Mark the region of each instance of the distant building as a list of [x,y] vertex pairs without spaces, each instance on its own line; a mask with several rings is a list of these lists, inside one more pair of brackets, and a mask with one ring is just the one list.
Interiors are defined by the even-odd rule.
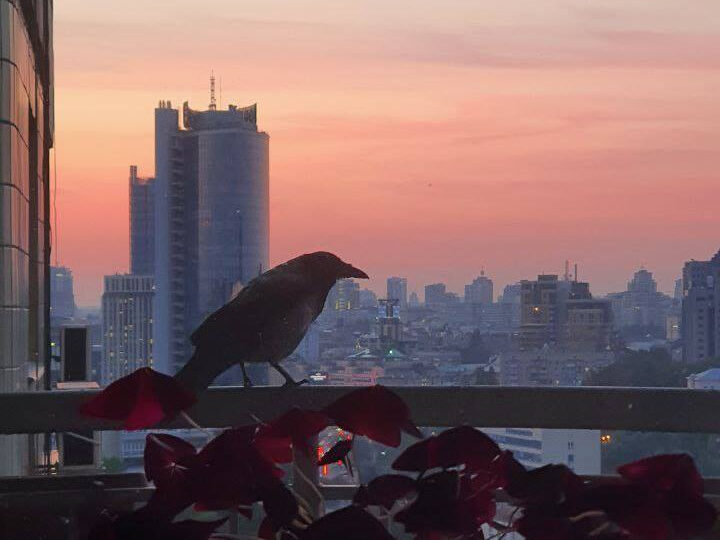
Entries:
[[405,309],[408,305],[407,284],[407,278],[399,277],[389,277],[387,280],[387,299],[395,299],[399,301],[399,305],[401,309]]
[[420,305],[420,301],[418,296],[416,292],[413,291],[410,295],[408,302],[408,306],[412,308],[418,308]]
[[101,370],[101,383],[106,385],[142,367],[153,367],[153,309],[154,289],[152,276],[122,275],[113,275],[104,277],[104,290],[102,298],[102,318],[103,348]]
[[378,301],[377,296],[372,290],[366,289],[361,289],[359,292],[359,303],[361,308],[373,308],[377,306]]
[[72,272],[69,268],[63,266],[57,267],[53,265],[50,269],[50,312],[51,322],[55,319],[65,319],[72,318],[75,314],[75,305],[73,277]]
[[610,346],[612,331],[612,313],[610,301],[592,298],[588,283],[558,279],[558,275],[539,275],[536,281],[525,280],[521,282],[521,302],[520,345],[523,350],[536,350],[547,346],[578,350],[602,350]]
[[692,261],[686,262],[683,271],[683,292],[681,329],[683,345],[683,359],[688,362],[700,361],[717,356],[720,352],[720,305],[720,250],[710,261]]
[[436,284],[425,285],[425,305],[429,307],[445,304],[446,294],[446,285],[442,283],[436,283]]
[[464,302],[472,304],[489,304],[493,303],[493,284],[492,280],[485,276],[484,269],[478,278],[474,279],[472,283],[465,286]]
[[[218,110],[213,97],[208,111],[194,111],[185,103],[182,109],[182,128],[179,127],[179,111],[163,100],[155,110],[155,252],[154,357],[157,368],[165,373],[175,373],[191,356],[190,333],[211,313],[230,300],[234,292],[268,268],[269,236],[269,136],[257,128],[257,105],[240,108],[231,104],[227,110]],[[250,377],[259,384],[268,377],[266,365],[250,365]],[[221,381],[225,384],[239,383],[242,379],[239,367],[233,367]]]
[[673,299],[657,291],[657,284],[651,272],[643,268],[636,272],[627,286],[627,291],[609,294],[608,298],[612,303],[615,325],[621,329],[639,329],[642,334],[655,334],[655,337],[664,337],[667,317],[672,307]]
[[139,177],[137,173],[137,166],[131,165],[129,179],[130,203],[130,273],[138,275],[154,275],[155,241],[155,178],[149,178]]
[[326,307],[338,311],[356,309],[360,307],[360,285],[352,279],[339,279],[329,292],[326,302]]
[[538,429],[514,428],[485,428],[482,430],[495,440],[503,449],[511,451],[516,459],[528,468],[534,468],[550,464],[564,464],[578,474],[591,475],[597,475],[601,473],[600,431],[596,430]]
[[687,379],[687,388],[696,389],[705,389],[716,390],[720,389],[720,368],[712,368],[700,373],[690,375]]
[[615,360],[614,354],[610,351],[570,351],[548,346],[538,350],[501,352],[498,356],[497,364],[500,374],[500,384],[504,386],[580,386],[585,378],[593,371],[607,366]]

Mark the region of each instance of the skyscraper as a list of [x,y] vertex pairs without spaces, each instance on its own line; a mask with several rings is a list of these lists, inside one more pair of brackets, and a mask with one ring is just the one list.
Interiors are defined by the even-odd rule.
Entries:
[[437,306],[442,305],[446,302],[446,285],[442,283],[434,283],[436,284],[425,285],[425,305],[429,307]]
[[72,271],[68,268],[63,266],[52,266],[50,269],[50,312],[51,320],[64,319],[73,318],[75,311],[75,305],[73,279]]
[[472,283],[465,286],[465,302],[472,304],[491,304],[493,301],[493,283],[491,279],[485,276],[484,269],[480,276],[474,279]]
[[[49,307],[50,213],[49,150],[52,146],[53,122],[52,2],[48,0],[0,0],[0,212],[3,224],[0,228],[0,392],[14,392],[45,388],[45,374],[49,372]],[[33,461],[28,449],[27,436],[2,436],[0,440],[0,474],[26,474]]]
[[104,290],[102,298],[102,318],[103,348],[101,368],[101,384],[106,385],[140,368],[153,366],[153,303],[154,289],[152,276],[124,275],[117,274],[104,277]]
[[154,267],[155,232],[154,228],[155,208],[155,179],[151,177],[139,177],[137,173],[137,166],[131,165],[129,179],[130,209],[130,273],[137,275],[154,275]]
[[407,278],[399,277],[389,277],[387,280],[387,299],[395,299],[399,301],[399,305],[401,309],[405,309],[408,305],[407,286]]
[[718,325],[720,304],[720,250],[710,261],[690,261],[685,263],[683,271],[683,290],[681,330],[683,345],[683,360],[690,362],[705,360],[718,355],[720,351],[720,326]]
[[193,111],[186,102],[183,107],[182,130],[178,125],[179,111],[163,100],[155,111],[155,263],[154,356],[157,369],[172,374],[189,359],[191,352],[189,335],[206,316],[228,301],[239,288],[268,268],[269,234],[269,136],[258,130],[256,104],[242,109],[230,104],[228,110],[217,110],[213,98],[208,111]]

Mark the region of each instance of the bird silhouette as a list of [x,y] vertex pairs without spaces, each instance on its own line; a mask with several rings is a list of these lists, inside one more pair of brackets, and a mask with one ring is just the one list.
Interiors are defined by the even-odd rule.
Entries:
[[328,252],[315,252],[302,255],[269,270],[251,281],[229,302],[206,318],[190,337],[196,351],[175,377],[182,385],[197,393],[205,390],[216,377],[235,364],[241,365],[245,386],[251,386],[252,382],[247,374],[245,364],[267,362],[286,379],[285,386],[302,384],[305,380],[296,382],[279,363],[294,351],[305,335],[310,325],[322,311],[329,291],[339,278],[368,278],[367,274]]

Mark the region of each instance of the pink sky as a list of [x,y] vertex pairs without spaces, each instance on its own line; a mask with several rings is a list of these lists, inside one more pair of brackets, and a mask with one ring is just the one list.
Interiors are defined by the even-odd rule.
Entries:
[[720,100],[720,4],[715,0],[536,1],[435,0],[355,1],[320,0],[195,1],[183,0],[107,2],[64,0],[55,5],[56,132],[58,176],[59,262],[73,268],[80,305],[98,304],[103,274],[128,271],[128,165],[137,163],[142,174],[153,174],[153,109],[160,98],[201,108],[207,105],[210,69],[222,78],[222,103],[259,104],[259,126],[271,136],[271,251],[273,264],[314,248],[333,250],[375,276],[372,287],[382,292],[387,275],[408,275],[412,291],[430,282],[444,281],[457,292],[484,268],[499,286],[543,272],[561,272],[565,258],[580,263],[580,275],[598,293],[621,289],[641,264],[655,273],[663,290],[670,290],[685,260],[707,258],[720,247]]

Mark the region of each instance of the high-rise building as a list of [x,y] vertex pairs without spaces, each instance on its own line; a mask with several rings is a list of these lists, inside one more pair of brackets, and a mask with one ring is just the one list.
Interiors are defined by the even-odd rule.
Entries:
[[130,273],[137,275],[154,275],[155,224],[155,180],[151,177],[138,177],[136,165],[130,166],[129,185],[130,207]]
[[389,277],[387,280],[387,299],[395,299],[399,301],[399,305],[401,309],[405,309],[408,305],[407,286],[407,278],[399,277]]
[[328,294],[326,301],[326,307],[338,311],[356,309],[360,307],[360,284],[352,279],[341,279],[337,281]]
[[559,280],[557,275],[539,275],[536,281],[525,280],[521,282],[521,306],[520,345],[523,350],[533,350],[556,345],[573,350],[603,350],[610,346],[612,330],[612,311],[610,301],[602,299],[594,299],[590,293],[589,283],[566,280]]
[[69,268],[62,266],[52,266],[50,269],[50,314],[51,320],[65,319],[72,318],[75,313],[75,304],[73,278],[72,272]]
[[683,359],[689,362],[700,361],[717,356],[720,351],[720,328],[718,315],[720,307],[720,251],[709,261],[692,261],[686,262],[683,271],[683,293],[681,331],[683,344]]
[[[53,142],[53,93],[52,0],[0,0],[0,213],[2,220],[0,231],[0,392],[15,392],[49,388],[45,375],[50,372],[49,333],[50,190],[49,173],[49,151]],[[27,436],[0,436],[0,474],[27,474],[36,460]]]
[[442,305],[446,302],[446,285],[442,283],[434,283],[436,284],[425,285],[425,305],[429,307],[435,306]]
[[466,303],[473,304],[491,304],[493,301],[493,283],[491,279],[485,276],[484,269],[480,276],[474,279],[472,283],[465,286],[465,295],[464,299]]
[[[185,102],[182,113],[182,129],[179,125],[179,111],[163,100],[155,111],[155,253],[154,360],[159,371],[174,373],[187,361],[191,353],[190,334],[205,317],[227,302],[239,288],[268,268],[269,234],[269,136],[258,130],[256,104],[242,109],[230,104],[228,110],[217,110],[212,99],[210,110],[194,111]],[[242,380],[239,370],[233,370],[233,377]]]
[[101,384],[106,385],[142,367],[153,367],[153,305],[154,289],[152,276],[124,275],[117,274],[104,277],[104,290],[102,298],[102,319],[103,347],[101,369]]
[[652,333],[659,334],[655,337],[660,337],[665,334],[666,319],[673,303],[672,298],[658,291],[656,282],[652,273],[642,267],[633,276],[627,287],[627,291],[609,294],[607,298],[611,299],[616,324],[621,329],[638,329],[641,335]]

